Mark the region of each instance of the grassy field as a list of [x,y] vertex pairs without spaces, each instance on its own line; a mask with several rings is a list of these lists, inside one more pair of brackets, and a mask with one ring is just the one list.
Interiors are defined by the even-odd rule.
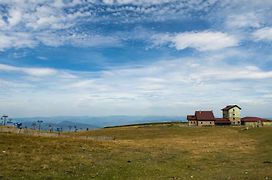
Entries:
[[0,179],[115,179],[250,179],[254,180],[259,179],[272,179],[272,128],[254,128],[247,130],[243,127],[210,127],[196,128],[184,127],[176,123],[164,125],[163,124],[121,127],[102,129],[93,131],[73,133],[66,133],[64,137],[55,137],[35,136],[23,134],[0,132]]

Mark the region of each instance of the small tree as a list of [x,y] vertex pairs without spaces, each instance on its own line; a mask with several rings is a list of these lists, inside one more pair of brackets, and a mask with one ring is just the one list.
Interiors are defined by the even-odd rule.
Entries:
[[19,122],[15,123],[15,124],[18,129],[22,129],[22,123],[17,123]]
[[13,124],[19,129],[19,134],[21,131],[22,127],[22,123],[17,123],[19,122]]

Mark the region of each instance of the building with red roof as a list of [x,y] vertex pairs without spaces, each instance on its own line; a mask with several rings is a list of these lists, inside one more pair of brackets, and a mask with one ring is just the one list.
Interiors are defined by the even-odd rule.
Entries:
[[215,118],[213,112],[214,111],[195,111],[195,115],[188,115],[187,118],[188,121],[190,126],[211,126],[215,125]]
[[272,126],[272,121],[270,120],[258,117],[245,117],[241,119],[241,121],[242,125],[249,126],[257,127],[264,126]]
[[231,121],[229,119],[225,118],[215,118],[215,125],[222,126],[231,125]]
[[258,117],[248,117],[240,118],[240,114],[241,108],[237,105],[229,105],[221,109],[223,113],[223,117],[221,118],[215,118],[213,112],[214,111],[195,111],[195,115],[188,115],[187,118],[190,127],[191,126],[212,126],[216,125],[219,126],[240,125],[252,126],[256,127],[265,126],[272,126],[272,121],[270,120]]

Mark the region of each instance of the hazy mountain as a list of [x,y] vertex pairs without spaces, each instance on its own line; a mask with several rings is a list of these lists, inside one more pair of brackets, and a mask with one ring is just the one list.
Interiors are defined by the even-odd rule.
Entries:
[[75,125],[79,128],[90,128],[88,129],[101,128],[107,126],[127,125],[128,124],[146,123],[151,122],[162,122],[179,121],[183,121],[187,118],[180,116],[109,116],[101,117],[79,116],[61,116],[59,117],[40,117],[18,118],[14,118],[13,121],[16,122],[22,122],[24,127],[25,126],[30,127],[33,122],[38,122],[36,121],[41,120],[43,121],[42,126],[49,126],[49,124],[56,126],[54,127],[60,126],[58,127],[68,128],[68,126],[75,126]]

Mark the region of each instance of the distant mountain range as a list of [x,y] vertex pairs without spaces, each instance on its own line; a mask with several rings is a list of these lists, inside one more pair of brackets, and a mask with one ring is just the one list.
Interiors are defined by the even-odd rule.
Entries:
[[102,128],[108,126],[118,126],[123,125],[143,123],[162,122],[181,121],[185,121],[187,117],[179,116],[108,116],[102,117],[80,116],[60,116],[58,117],[39,117],[17,118],[13,118],[14,123],[15,122],[20,122],[23,124],[23,128],[24,126],[31,128],[34,122],[38,127],[38,125],[37,121],[40,120],[44,122],[40,125],[42,129],[48,129],[49,125],[52,127],[57,128],[62,128],[64,131],[71,130],[75,129],[75,125],[78,130],[82,129],[86,130],[86,128],[91,129]]

